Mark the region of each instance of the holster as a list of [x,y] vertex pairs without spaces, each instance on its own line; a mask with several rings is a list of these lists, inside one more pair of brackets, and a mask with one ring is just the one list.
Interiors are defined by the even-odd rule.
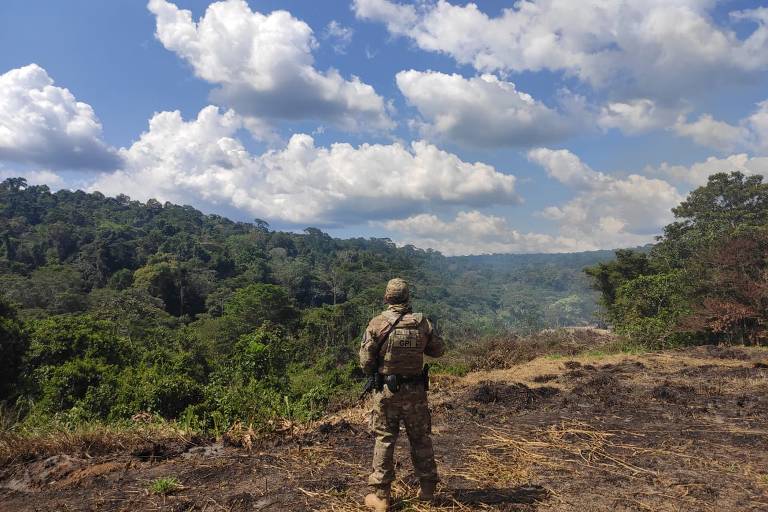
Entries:
[[399,391],[402,383],[412,383],[416,382],[421,383],[424,387],[425,391],[429,391],[429,365],[425,364],[420,375],[412,376],[403,376],[395,374],[384,375],[380,374],[376,374],[376,389],[380,392],[385,384],[391,393],[395,393]]
[[391,393],[395,393],[399,390],[400,384],[398,380],[398,376],[394,374],[384,376],[384,382]]

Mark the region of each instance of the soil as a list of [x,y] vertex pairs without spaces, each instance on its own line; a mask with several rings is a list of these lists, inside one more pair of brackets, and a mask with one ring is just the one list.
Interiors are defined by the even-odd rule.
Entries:
[[[768,511],[768,350],[738,347],[701,347],[694,349],[639,355],[612,355],[600,357],[540,358],[508,369],[471,373],[464,377],[434,375],[430,395],[436,452],[442,478],[435,504],[419,504],[415,499],[419,483],[414,479],[404,434],[398,444],[393,510],[605,511]],[[373,441],[366,427],[365,408],[361,406],[333,415],[305,429],[287,429],[280,435],[248,442],[252,449],[221,444],[153,443],[106,455],[61,454],[0,468],[0,511],[86,510],[245,511],[365,510],[361,507]],[[161,477],[176,477],[182,487],[166,497],[149,493],[150,482]]]

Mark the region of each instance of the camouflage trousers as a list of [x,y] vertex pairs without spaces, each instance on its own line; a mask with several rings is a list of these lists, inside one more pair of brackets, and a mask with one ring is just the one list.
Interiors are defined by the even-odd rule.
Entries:
[[388,485],[394,480],[394,451],[400,428],[400,423],[404,423],[411,450],[411,455],[416,475],[421,481],[439,481],[431,438],[431,419],[426,392],[421,384],[415,383],[402,384],[398,393],[391,393],[385,386],[383,390],[374,394],[374,402],[370,418],[370,427],[375,435],[375,444],[373,458],[373,471],[369,477],[368,484],[375,487],[383,487]]

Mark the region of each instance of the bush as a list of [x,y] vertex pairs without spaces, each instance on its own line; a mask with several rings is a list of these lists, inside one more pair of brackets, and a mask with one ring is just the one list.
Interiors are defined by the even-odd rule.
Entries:
[[687,288],[687,275],[681,271],[675,271],[670,273],[640,276],[624,284],[617,289],[616,300],[611,312],[611,318],[617,333],[627,336],[633,340],[650,348],[665,348],[679,345],[691,339],[690,333],[681,332],[678,326],[680,320],[690,313],[690,309]]

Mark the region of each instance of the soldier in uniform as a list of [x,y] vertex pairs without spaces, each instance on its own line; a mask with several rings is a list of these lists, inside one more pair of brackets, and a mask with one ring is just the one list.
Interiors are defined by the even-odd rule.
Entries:
[[437,334],[429,320],[422,314],[412,312],[407,281],[398,278],[388,281],[384,299],[389,308],[371,321],[365,332],[360,351],[360,365],[367,374],[377,376],[370,426],[375,435],[375,445],[373,457],[373,471],[367,480],[372,491],[365,497],[365,504],[377,512],[385,512],[389,506],[391,482],[394,478],[394,451],[400,428],[400,423],[404,423],[411,450],[411,455],[416,475],[420,481],[419,500],[432,501],[438,477],[431,438],[431,418],[427,400],[425,377],[423,372],[424,356],[439,357],[444,353],[443,341]]

